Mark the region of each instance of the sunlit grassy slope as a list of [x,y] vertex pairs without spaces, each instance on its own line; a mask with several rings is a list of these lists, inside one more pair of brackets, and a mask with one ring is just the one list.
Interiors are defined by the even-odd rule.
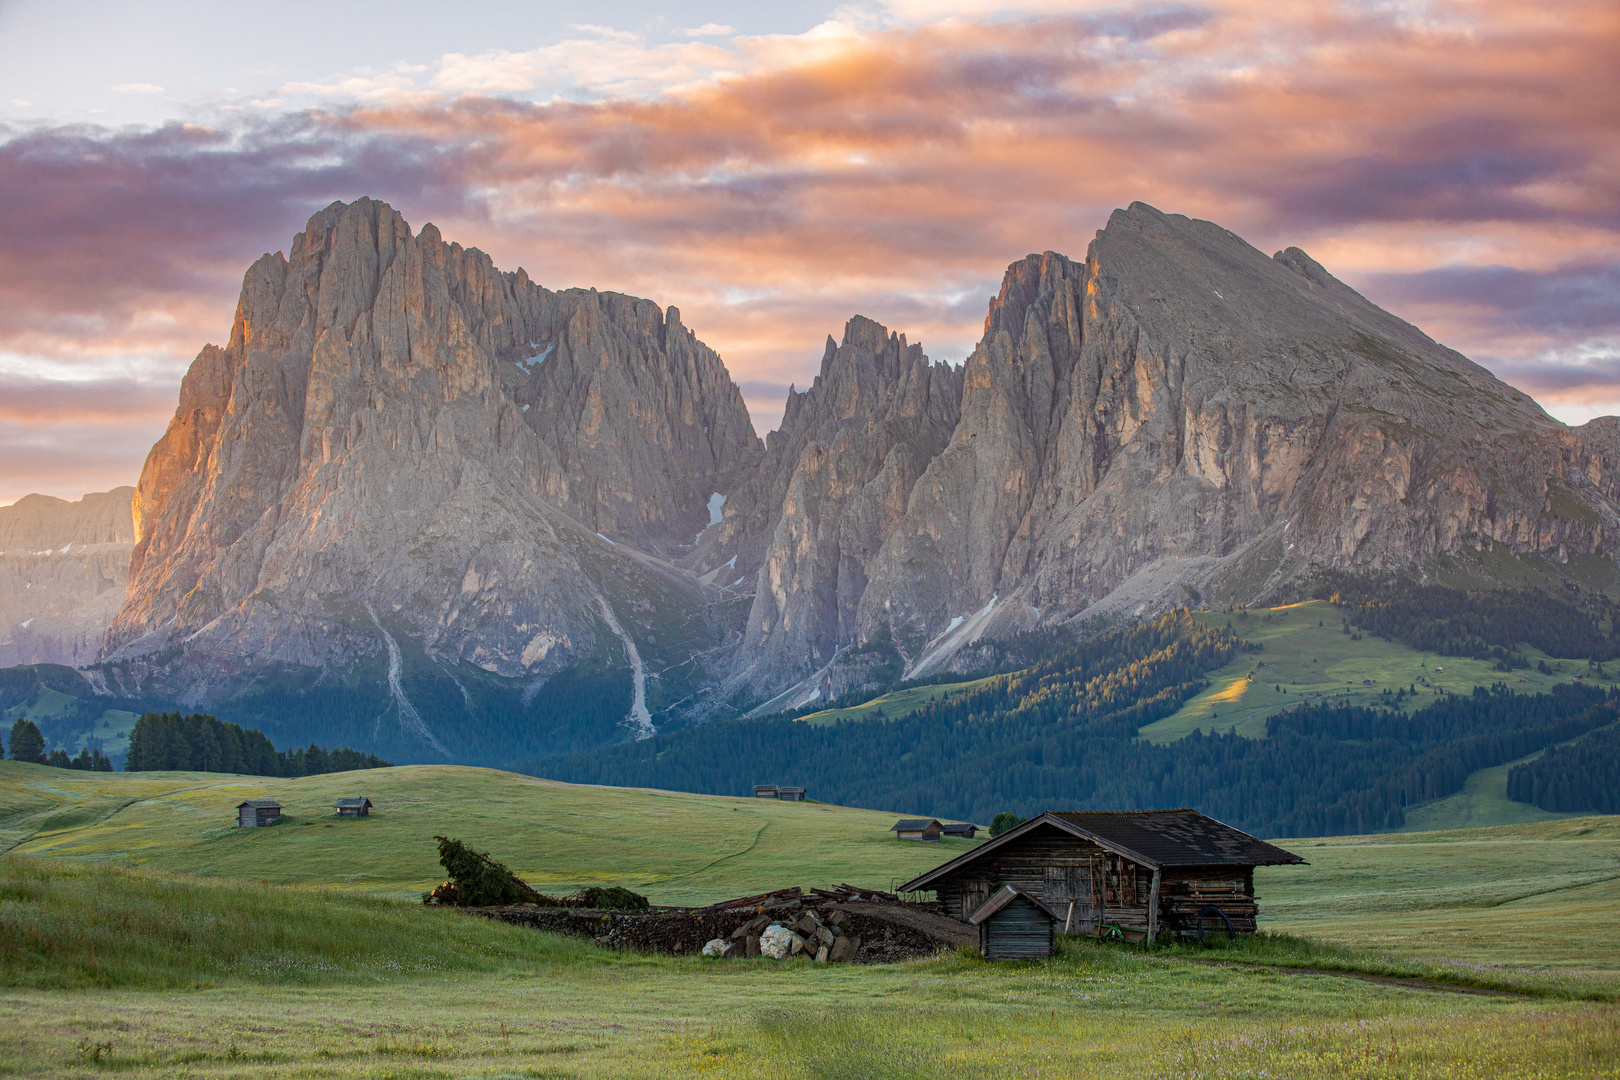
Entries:
[[888,692],[860,705],[843,708],[823,710],[800,718],[802,722],[817,724],[830,724],[843,720],[894,719],[905,716],[934,701],[977,687],[990,680],[980,679],[964,682],[926,685]]
[[1327,602],[1311,601],[1290,606],[1236,613],[1196,612],[1193,617],[1209,625],[1230,625],[1241,636],[1264,646],[1259,654],[1243,655],[1210,676],[1211,686],[1176,713],[1141,729],[1142,736],[1158,743],[1171,742],[1197,730],[1224,730],[1235,727],[1238,733],[1256,738],[1264,734],[1266,719],[1276,711],[1318,698],[1345,704],[1383,704],[1383,692],[1414,687],[1419,693],[1401,703],[1407,709],[1422,707],[1442,690],[1456,694],[1500,682],[1519,692],[1534,693],[1588,671],[1586,661],[1552,659],[1526,646],[1520,650],[1533,662],[1545,659],[1552,671],[1544,675],[1534,669],[1498,672],[1490,662],[1428,654],[1363,633],[1358,640],[1343,632],[1343,615]]
[[[565,892],[587,884],[623,884],[661,903],[708,902],[778,887],[854,884],[885,889],[969,848],[975,841],[900,842],[888,830],[899,815],[819,804],[569,785],[494,770],[447,766],[413,766],[295,779],[276,779],[193,773],[96,774],[0,762],[0,848],[24,854],[107,861],[175,871],[284,883],[317,883],[382,894],[413,895],[442,880],[433,835],[455,836],[505,861],[544,892]],[[265,829],[235,829],[235,804],[268,795],[286,806],[282,823]],[[368,819],[336,820],[332,804],[340,795],[366,795],[376,804]]]

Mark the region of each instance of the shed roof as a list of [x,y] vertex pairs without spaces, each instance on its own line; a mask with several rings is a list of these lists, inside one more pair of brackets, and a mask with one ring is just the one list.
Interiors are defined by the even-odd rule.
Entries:
[[341,809],[348,808],[368,808],[373,805],[369,798],[363,797],[341,797],[336,800],[336,807]]
[[1042,900],[1011,885],[1005,885],[969,917],[969,922],[974,925],[979,925],[1012,902],[1019,895],[1054,919],[1059,917],[1055,911]]
[[1039,828],[1055,828],[1148,867],[1233,865],[1238,866],[1281,865],[1305,862],[1300,857],[1191,809],[1111,812],[1046,812],[898,887],[899,891],[917,891],[933,887],[931,883],[980,859],[991,857],[1003,846]]
[[947,833],[963,833],[977,829],[977,826],[971,823],[946,823],[942,825],[942,830]]
[[1303,858],[1191,809],[1166,810],[1117,812],[1054,812],[1048,815],[1080,828],[1111,845],[1144,857],[1150,864],[1162,866],[1240,865],[1247,866],[1298,864]]
[[238,804],[237,808],[249,807],[257,809],[282,809],[281,804],[273,799],[251,799]]
[[924,831],[930,826],[941,827],[939,822],[934,819],[902,819],[892,826],[890,831]]

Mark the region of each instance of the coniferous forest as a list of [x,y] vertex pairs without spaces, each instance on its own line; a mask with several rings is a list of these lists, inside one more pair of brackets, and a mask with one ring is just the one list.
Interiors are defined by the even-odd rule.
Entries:
[[1512,768],[1508,773],[1507,790],[1509,798],[1555,812],[1620,813],[1620,726],[1611,726],[1591,733],[1567,745],[1553,747],[1536,760]]
[[391,762],[348,748],[328,750],[313,743],[307,748],[278,752],[263,732],[220,721],[211,715],[149,712],[141,716],[130,733],[126,771],[184,770],[265,776],[294,777],[390,766]]
[[1391,709],[1306,704],[1271,718],[1264,738],[1199,733],[1164,746],[1137,739],[1138,728],[1173,712],[1206,685],[1205,677],[1245,646],[1230,629],[1205,627],[1181,611],[1152,622],[1099,635],[1038,664],[896,719],[844,721],[823,726],[783,717],[733,721],[533,763],[527,771],[560,780],[743,795],[758,781],[804,785],[814,799],[986,822],[1002,811],[1027,816],[1048,809],[1113,809],[1190,806],[1261,836],[1350,834],[1399,828],[1407,808],[1454,794],[1473,771],[1498,765],[1615,722],[1620,702],[1597,688],[1571,684],[1533,696],[1500,687],[1444,697],[1410,714]]

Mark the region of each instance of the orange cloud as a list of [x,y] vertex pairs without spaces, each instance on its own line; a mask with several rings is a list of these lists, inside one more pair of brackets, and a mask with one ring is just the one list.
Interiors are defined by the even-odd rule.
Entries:
[[[19,197],[0,207],[0,349],[70,358],[144,349],[184,356],[225,332],[240,270],[329,199],[372,194],[550,286],[597,285],[671,302],[749,387],[750,402],[813,373],[823,338],[858,310],[955,360],[971,346],[1003,267],[1027,252],[1053,248],[1078,257],[1111,208],[1136,199],[1221,222],[1266,249],[1299,243],[1379,301],[1555,401],[1609,393],[1592,360],[1620,335],[1609,270],[1620,263],[1620,18],[1612,3],[1434,3],[1417,9],[1230,3],[985,21],[961,17],[864,33],[844,26],[801,38],[758,39],[679,52],[712,68],[658,94],[596,102],[528,103],[487,97],[399,98],[343,111],[298,113],[223,132],[174,127],[136,134],[78,129],[30,131],[0,142],[0,182]],[[527,54],[489,55],[485,78],[523,79]],[[1538,304],[1518,304],[1497,269],[1522,273]],[[612,63],[634,66],[633,44],[613,42]],[[1580,279],[1581,299],[1558,285]]]

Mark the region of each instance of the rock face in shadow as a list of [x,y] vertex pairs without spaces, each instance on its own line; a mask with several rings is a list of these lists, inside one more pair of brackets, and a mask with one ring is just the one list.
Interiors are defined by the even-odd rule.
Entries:
[[108,629],[123,600],[133,539],[131,504],[134,488],[123,487],[102,493],[90,493],[75,503],[42,495],[29,495],[0,510],[0,666],[41,663],[80,665],[96,661]]
[[[624,629],[651,600],[633,581],[644,570],[614,540],[654,551],[690,539],[708,520],[706,501],[755,465],[762,451],[738,392],[718,358],[667,312],[644,300],[592,291],[549,292],[518,273],[500,273],[484,253],[444,242],[431,224],[418,235],[387,205],[365,199],[316,214],[285,256],[265,255],[247,273],[228,345],[203,349],[185,379],[174,419],[147,459],[134,500],[134,544],[128,595],[109,636],[114,676],[198,704],[241,693],[258,671],[315,673],[322,680],[365,669],[372,685],[386,677],[394,716],[405,735],[438,753],[450,752],[409,698],[403,667],[440,666],[474,708],[466,679],[483,672],[508,680],[537,680],[590,656],[622,666],[637,650]],[[674,580],[678,602],[702,609],[698,587]]]
[[920,346],[859,315],[847,323],[841,345],[828,337],[820,372],[809,390],[790,392],[781,428],[768,437],[766,457],[756,473],[727,501],[723,519],[704,540],[709,561],[734,556],[739,579],[753,578],[754,594],[743,639],[741,680],[775,679],[781,671],[810,671],[823,665],[855,637],[858,607],[869,586],[868,568],[903,517],[914,484],[957,426],[961,373],[927,359]]

